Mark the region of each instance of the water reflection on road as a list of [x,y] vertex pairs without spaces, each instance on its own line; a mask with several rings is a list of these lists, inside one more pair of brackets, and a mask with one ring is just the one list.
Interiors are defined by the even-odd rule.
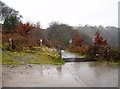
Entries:
[[3,67],[3,86],[6,87],[11,87],[15,86],[19,87],[23,86],[30,87],[117,87],[118,85],[118,70],[117,66],[109,65],[108,64],[104,62],[105,63],[93,62],[69,62],[71,63],[67,63],[64,65],[30,65],[33,67],[29,67],[29,65],[23,65],[16,67],[12,68],[4,66]]
[[64,50],[61,50],[62,58],[81,58],[85,56],[80,56],[76,54],[74,54]]

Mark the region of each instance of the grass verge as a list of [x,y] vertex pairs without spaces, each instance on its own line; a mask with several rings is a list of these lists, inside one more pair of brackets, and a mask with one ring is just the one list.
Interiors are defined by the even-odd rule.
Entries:
[[[16,65],[21,64],[25,61],[27,61],[26,65],[27,64],[64,64],[65,63],[63,59],[59,58],[59,56],[58,52],[54,51],[49,48],[45,47],[43,47],[42,50],[38,50],[36,51],[32,50],[26,51],[28,50],[25,51],[15,52],[4,50],[4,52],[2,54],[2,59],[3,63],[1,64],[6,65],[4,64],[12,65]],[[21,61],[21,60],[18,59],[22,59],[20,58],[25,59]],[[32,54],[32,58],[31,56]]]
[[4,65],[8,64],[9,65],[16,65],[21,64],[21,62],[16,60],[14,60],[4,53],[2,53],[2,64]]

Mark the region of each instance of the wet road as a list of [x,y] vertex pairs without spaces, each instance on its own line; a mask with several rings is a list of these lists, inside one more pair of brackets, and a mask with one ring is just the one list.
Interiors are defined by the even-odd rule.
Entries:
[[10,68],[10,67],[3,66],[3,87],[24,87],[22,86],[29,87],[118,87],[118,70],[117,66],[106,64],[108,63],[90,62],[80,62],[72,63],[74,62],[70,62],[63,65],[26,65],[21,65],[17,67]]

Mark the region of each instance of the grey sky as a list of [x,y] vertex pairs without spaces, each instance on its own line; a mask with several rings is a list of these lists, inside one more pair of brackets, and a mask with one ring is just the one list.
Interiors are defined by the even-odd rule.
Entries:
[[41,24],[43,28],[44,28],[48,27],[49,23],[53,21],[57,21],[74,26],[79,26],[79,24],[84,25],[86,24],[94,26],[96,25],[97,26],[101,25],[106,26],[118,26],[118,1],[120,0],[1,0],[9,6],[19,11],[20,13],[23,17],[23,21],[29,21],[33,23],[40,21]]

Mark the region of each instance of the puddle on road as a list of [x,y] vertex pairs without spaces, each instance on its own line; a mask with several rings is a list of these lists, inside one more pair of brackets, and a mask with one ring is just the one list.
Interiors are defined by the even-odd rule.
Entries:
[[64,50],[61,50],[62,56],[62,58],[82,58],[84,56],[79,56],[76,54],[71,53]]
[[97,63],[97,65],[95,65],[95,62],[70,62],[63,65],[31,65],[31,67],[28,66],[30,65],[23,65],[16,67],[12,68],[3,66],[3,86],[6,87],[19,87],[23,86],[30,87],[117,87],[118,85],[118,70],[117,66],[115,67],[108,66],[106,63]]

